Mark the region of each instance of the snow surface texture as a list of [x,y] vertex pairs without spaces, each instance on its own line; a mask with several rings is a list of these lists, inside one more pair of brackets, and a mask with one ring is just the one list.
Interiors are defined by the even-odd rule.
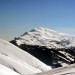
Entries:
[[21,75],[8,68],[0,64],[0,75]]
[[37,28],[33,29],[29,32],[24,33],[24,34],[17,38],[15,40],[18,46],[19,45],[23,44],[32,45],[45,46],[51,49],[52,48],[58,49],[59,47],[59,49],[63,48],[67,49],[68,48],[75,47],[75,38],[74,37],[70,37],[70,36],[64,33],[59,32],[45,28]]
[[51,67],[48,66],[43,63],[28,53],[22,50],[10,43],[4,40],[1,40],[0,38],[0,75],[19,75],[32,74],[42,72],[49,70],[51,70]]
[[75,75],[75,64],[71,64],[73,65],[70,65],[66,67],[57,68],[50,71],[45,72],[41,73],[33,74],[34,75]]

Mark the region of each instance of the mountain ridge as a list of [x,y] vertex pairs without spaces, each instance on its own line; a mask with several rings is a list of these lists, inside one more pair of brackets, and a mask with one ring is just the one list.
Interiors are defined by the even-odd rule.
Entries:
[[56,49],[60,48],[58,49],[62,48],[60,49],[65,48],[66,49],[71,47],[75,47],[75,37],[71,37],[67,34],[55,31],[50,29],[44,28],[35,28],[29,31],[30,32],[25,32],[24,34],[19,37],[15,39],[14,39],[17,44],[17,45],[24,44],[32,45],[45,46],[51,49],[52,48],[58,48]]

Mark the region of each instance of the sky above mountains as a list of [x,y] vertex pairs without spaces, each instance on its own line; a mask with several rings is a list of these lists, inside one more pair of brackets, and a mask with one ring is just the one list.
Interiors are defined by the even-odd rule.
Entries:
[[33,28],[40,27],[44,27],[56,30],[62,32],[69,33],[67,34],[75,35],[75,28],[74,30],[75,26],[75,0],[0,0],[0,37],[4,39],[9,40],[13,39],[13,38],[22,34],[26,31],[28,31],[32,29]]

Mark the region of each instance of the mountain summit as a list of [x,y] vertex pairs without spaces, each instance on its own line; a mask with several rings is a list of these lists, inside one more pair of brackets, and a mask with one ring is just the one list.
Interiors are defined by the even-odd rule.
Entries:
[[49,49],[53,48],[56,49],[54,48],[59,49],[66,48],[64,49],[71,48],[75,47],[75,38],[74,37],[70,37],[70,36],[64,33],[58,32],[50,29],[44,28],[33,28],[35,29],[30,30],[32,31],[26,32],[22,35],[19,37],[15,39],[16,44],[19,45],[23,44],[32,45],[45,46],[48,48],[51,48]]

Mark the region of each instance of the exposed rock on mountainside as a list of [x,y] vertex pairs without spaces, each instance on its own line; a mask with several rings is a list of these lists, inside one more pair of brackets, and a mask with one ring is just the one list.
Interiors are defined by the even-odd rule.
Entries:
[[63,66],[74,63],[75,61],[75,39],[74,37],[70,37],[70,36],[64,33],[59,32],[45,28],[37,28],[33,29],[29,32],[24,33],[24,34],[17,38],[16,38],[12,41],[10,41],[19,47],[23,49],[36,57],[45,63],[50,66],[52,66],[52,68],[54,68],[58,67]]

